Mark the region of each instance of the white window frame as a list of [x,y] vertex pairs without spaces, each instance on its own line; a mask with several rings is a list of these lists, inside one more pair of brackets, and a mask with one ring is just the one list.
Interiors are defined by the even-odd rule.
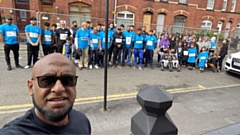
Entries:
[[187,4],[187,0],[179,0],[179,3],[182,3]]
[[[117,21],[118,19],[123,20],[123,19],[126,20],[133,20],[133,24],[131,25],[134,25],[135,15],[135,14],[129,11],[120,11],[122,12],[118,12],[117,15]],[[133,16],[133,18],[127,18],[127,14],[132,14]],[[118,17],[118,14],[124,14],[124,17]]]
[[226,11],[226,7],[227,7],[228,0],[224,0],[223,2],[222,11]]
[[[201,22],[206,24],[204,27],[201,23],[201,29],[204,29],[211,30],[212,28],[212,21],[208,20],[205,20]],[[208,23],[211,23],[211,27],[208,26]],[[211,29],[209,29],[209,28],[210,28]]]
[[[232,0],[232,5],[231,5],[231,12],[235,12],[236,4],[237,3],[237,0]],[[233,3],[234,3],[234,6],[233,6]],[[235,2],[235,3],[234,3]]]
[[20,18],[25,19],[27,18],[27,12],[25,11],[21,11],[19,12],[20,14]]
[[[213,10],[214,8],[215,0],[208,0],[207,5],[207,9]],[[212,6],[213,7],[209,7],[209,2],[212,1],[213,1]]]

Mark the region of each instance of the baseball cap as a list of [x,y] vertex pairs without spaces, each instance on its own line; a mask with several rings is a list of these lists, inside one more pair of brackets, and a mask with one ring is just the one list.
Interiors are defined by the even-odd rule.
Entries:
[[6,18],[8,20],[13,20],[13,19],[11,15],[7,15]]
[[36,17],[32,17],[31,16],[30,21],[35,20],[36,21],[37,20]]

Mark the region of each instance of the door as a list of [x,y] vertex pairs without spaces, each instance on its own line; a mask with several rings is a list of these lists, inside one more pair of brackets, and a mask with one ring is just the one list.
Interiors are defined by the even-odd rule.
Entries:
[[174,24],[172,29],[172,33],[183,33],[186,21],[186,17],[184,16],[175,16],[174,19]]
[[78,25],[81,26],[81,23],[85,21],[91,21],[91,6],[81,2],[73,2],[75,3],[70,3],[69,6],[69,12],[70,16],[69,20],[71,24],[73,21],[77,21]]
[[144,14],[143,22],[143,26],[146,26],[146,32],[149,32],[150,28],[151,30],[151,26],[152,14],[148,13],[147,13]]
[[225,35],[224,33],[224,37],[226,40],[229,36],[231,26],[231,22],[229,22],[226,24]]
[[165,16],[164,14],[159,14],[157,18],[157,33],[159,33],[163,32],[163,28],[164,24]]
[[20,31],[22,34],[25,30],[25,26],[29,24],[30,22],[29,23],[30,16],[30,12],[25,10],[29,10],[29,0],[15,0],[15,8],[18,9],[24,9],[20,11],[16,11],[15,13],[17,13],[12,15],[16,17],[16,20],[14,20]]
[[50,22],[48,23],[53,24],[55,22],[54,17],[53,15],[47,13],[53,13],[54,11],[53,7],[53,3],[52,0],[42,0],[42,6],[41,11],[43,12],[47,12],[42,14],[40,19],[41,21],[41,27],[43,30],[44,26],[44,22]]

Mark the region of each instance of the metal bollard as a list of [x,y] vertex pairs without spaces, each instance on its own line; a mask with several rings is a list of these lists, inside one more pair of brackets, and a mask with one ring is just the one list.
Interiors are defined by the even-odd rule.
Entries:
[[166,111],[172,106],[173,97],[174,96],[169,93],[163,89],[158,86],[153,86],[146,88],[139,91],[137,95],[137,100],[143,109],[141,110],[131,118],[131,129],[132,135],[155,135],[166,134],[177,135],[178,131],[177,127],[174,124]]

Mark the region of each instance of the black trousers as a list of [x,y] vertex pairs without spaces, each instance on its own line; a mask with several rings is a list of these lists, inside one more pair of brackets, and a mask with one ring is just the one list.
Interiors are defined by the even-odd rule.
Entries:
[[153,63],[153,55],[154,51],[152,50],[146,50],[146,54],[145,52],[146,58],[145,65],[146,65],[149,63],[152,67]]
[[224,58],[225,57],[222,57],[218,59],[218,63],[219,69],[217,70],[222,70],[222,65]]
[[32,46],[31,44],[27,44],[28,59],[28,63],[27,61],[28,64],[27,65],[31,66],[32,60],[33,57],[33,66],[35,64],[38,59],[39,48],[39,44],[38,46]]
[[6,62],[9,67],[11,65],[10,58],[10,52],[12,49],[14,56],[15,64],[16,66],[19,65],[19,44],[9,45],[6,44],[4,47],[5,57]]
[[120,48],[114,47],[114,54],[113,61],[113,65],[116,65],[116,59],[118,61],[118,65],[121,65],[121,58],[122,48]]
[[53,45],[46,45],[44,44],[42,45],[43,49],[44,56],[46,56],[46,55],[54,52],[53,47]]
[[59,44],[57,47],[58,49],[58,53],[62,53],[63,48],[63,44]]

